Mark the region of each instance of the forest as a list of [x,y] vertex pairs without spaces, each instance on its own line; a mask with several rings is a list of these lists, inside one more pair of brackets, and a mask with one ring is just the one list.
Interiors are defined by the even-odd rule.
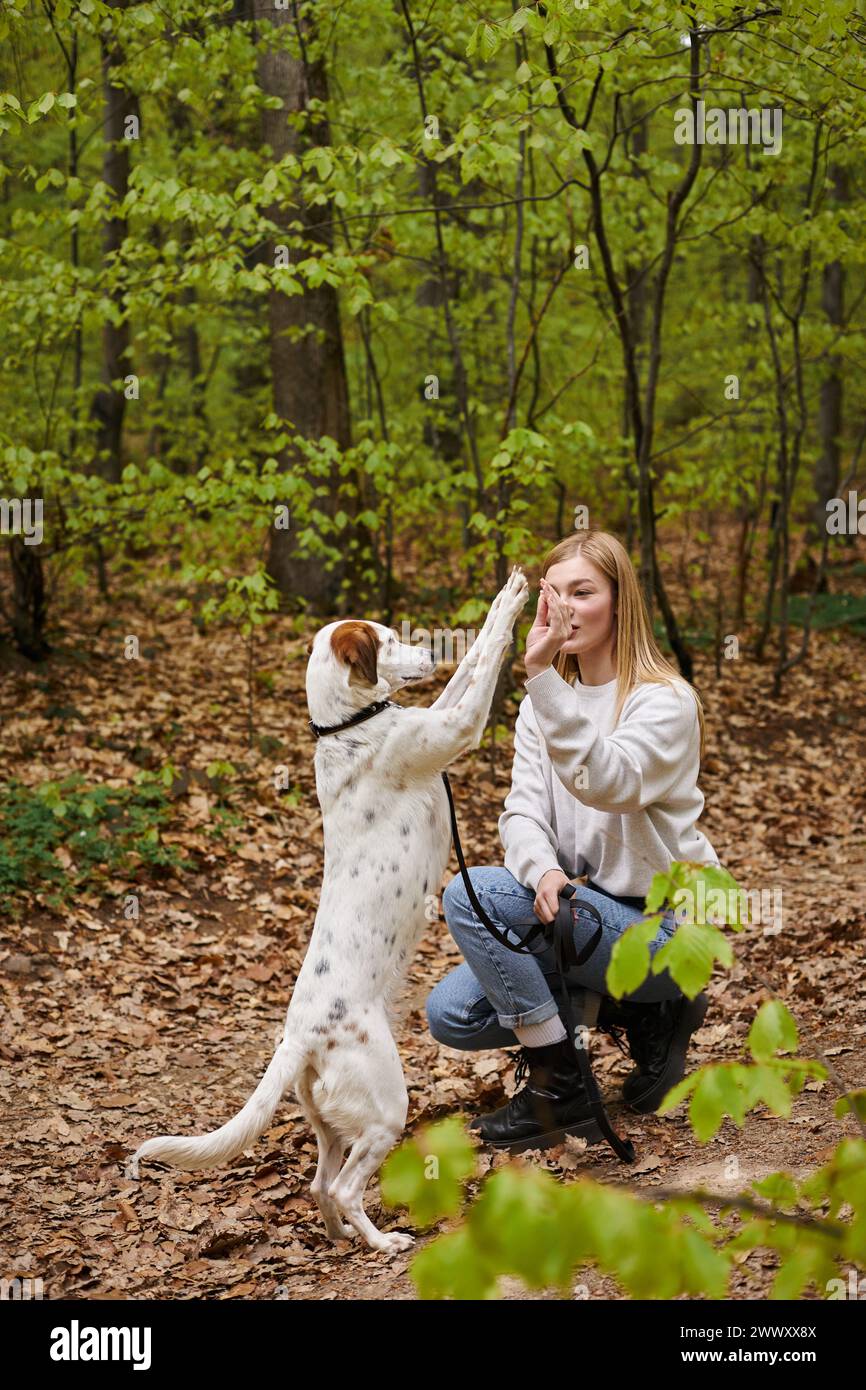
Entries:
[[[866,1082],[863,1077],[866,704],[866,241],[866,19],[855,1],[546,0],[544,4],[425,0],[3,0],[0,12],[0,403],[0,1104],[15,1124],[2,1149],[10,1200],[0,1222],[0,1276],[44,1279],[47,1298],[828,1298],[832,1281],[866,1269]],[[452,776],[467,862],[494,863],[541,561],[556,541],[590,527],[614,532],[632,557],[658,644],[704,701],[703,823],[733,881],[785,903],[779,929],[713,925],[682,970],[714,1003],[694,1051],[713,1082],[659,1116],[615,1115],[639,1149],[632,1169],[602,1149],[567,1147],[523,1166],[469,1158],[442,1118],[503,1096],[509,1055],[442,1047],[425,1029],[424,998],[460,955],[438,916],[410,967],[406,1017],[395,1032],[410,1097],[408,1138],[373,1204],[394,1229],[419,1230],[418,1253],[383,1261],[358,1246],[336,1258],[308,1194],[316,1143],[290,1098],[254,1155],[221,1172],[125,1182],[124,1157],[144,1133],[222,1123],[260,1070],[304,956],[321,888],[323,844],[304,685],[309,639],[334,618],[372,619],[410,640],[445,642],[436,676],[403,699],[429,705],[517,563],[532,585],[478,750],[459,759]],[[438,1142],[451,1185],[437,1208],[418,1173]],[[622,1058],[604,1037],[594,1044],[601,1089],[621,1076]],[[577,1239],[557,1246],[560,1195],[569,1194]],[[517,1235],[491,1248],[497,1199]],[[602,1230],[587,1193],[609,1214],[621,1244]],[[659,1241],[677,1274],[658,1282]]]

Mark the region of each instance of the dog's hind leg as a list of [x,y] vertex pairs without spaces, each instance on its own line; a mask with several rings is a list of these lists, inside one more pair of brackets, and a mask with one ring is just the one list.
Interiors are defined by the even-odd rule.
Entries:
[[353,1145],[345,1164],[329,1191],[345,1216],[373,1249],[394,1253],[408,1249],[414,1244],[414,1237],[405,1233],[379,1231],[364,1211],[363,1201],[367,1184],[401,1137],[402,1127],[396,1128],[373,1123]]
[[354,1239],[356,1235],[355,1227],[344,1222],[337,1204],[329,1194],[329,1188],[338,1176],[347,1145],[336,1131],[325,1120],[317,1108],[313,1099],[309,1076],[296,1084],[296,1092],[306,1115],[315,1133],[318,1145],[318,1163],[311,1190],[324,1221],[327,1235],[333,1240],[348,1238]]
[[351,1149],[342,1169],[332,1182],[328,1194],[337,1204],[341,1212],[372,1249],[393,1253],[410,1247],[415,1240],[402,1232],[380,1232],[364,1211],[364,1194],[369,1182],[401,1137],[408,1112],[408,1095],[398,1052],[384,1013],[379,1016],[369,1015],[357,1043],[340,1057],[314,1088],[317,1107],[332,1128],[351,1138]]

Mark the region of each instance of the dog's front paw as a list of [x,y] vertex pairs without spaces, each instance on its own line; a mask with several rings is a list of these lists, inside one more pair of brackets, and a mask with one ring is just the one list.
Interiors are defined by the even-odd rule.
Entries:
[[502,634],[510,631],[526,603],[529,591],[528,581],[520,566],[515,566],[500,594],[501,603],[497,612],[496,629]]

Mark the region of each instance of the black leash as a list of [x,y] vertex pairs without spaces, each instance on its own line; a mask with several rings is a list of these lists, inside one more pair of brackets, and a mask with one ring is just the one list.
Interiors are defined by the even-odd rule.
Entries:
[[[472,907],[486,929],[506,948],[516,953],[534,955],[529,944],[540,935],[544,937],[545,945],[554,949],[560,995],[560,1008],[577,1060],[581,1078],[589,1100],[591,1111],[603,1135],[619,1158],[626,1163],[635,1162],[636,1154],[631,1140],[620,1137],[613,1128],[608,1117],[591,1067],[588,1043],[585,1033],[578,1037],[572,1001],[565,979],[566,971],[587,961],[597,948],[603,936],[601,917],[595,905],[578,897],[574,884],[566,883],[558,892],[562,900],[559,911],[550,924],[535,923],[518,945],[511,943],[489,918],[477,897],[462,852],[453,797],[447,773],[443,771],[442,776],[448,798],[454,847],[464,885]],[[582,906],[595,920],[597,925],[590,939],[578,950],[576,943],[577,909]]]
[[[560,1007],[576,1057],[582,1081],[588,1097],[591,1111],[603,1135],[619,1158],[626,1163],[634,1163],[636,1156],[632,1141],[619,1137],[609,1120],[591,1067],[588,1044],[583,1034],[578,1038],[572,1002],[565,979],[565,972],[589,959],[600,943],[603,933],[601,917],[593,903],[579,898],[573,884],[567,883],[558,891],[562,902],[557,915],[550,924],[535,923],[518,945],[509,941],[506,934],[493,923],[480,903],[471,881],[462,850],[453,796],[447,772],[441,773],[448,799],[453,843],[461,875],[471,906],[484,926],[502,946],[518,954],[536,955],[530,946],[539,936],[544,938],[545,947],[553,947],[561,996]],[[405,708],[387,699],[372,704],[336,726],[320,726],[309,720],[309,727],[316,738],[336,733],[369,719],[387,707]],[[578,951],[575,939],[578,907],[583,907],[598,924],[590,938]]]

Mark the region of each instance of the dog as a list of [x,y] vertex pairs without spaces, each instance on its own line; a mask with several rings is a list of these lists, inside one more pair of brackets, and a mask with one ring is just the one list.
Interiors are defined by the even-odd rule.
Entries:
[[[346,729],[319,737],[315,755],[316,789],[323,817],[324,871],[320,901],[309,945],[287,1010],[283,1038],[252,1097],[232,1120],[203,1137],[163,1136],[145,1141],[132,1157],[126,1174],[136,1178],[141,1159],[154,1159],[188,1171],[223,1164],[243,1151],[269,1126],[286,1090],[291,1088],[318,1140],[318,1165],[311,1189],[331,1240],[361,1235],[372,1249],[393,1253],[412,1246],[411,1234],[380,1232],[363,1210],[366,1185],[403,1134],[409,1099],[391,1027],[399,1018],[395,1005],[428,917],[428,900],[439,891],[451,849],[450,813],[441,772],[459,755],[479,745],[512,629],[526,601],[529,586],[516,566],[490,609],[480,633],[438,699],[428,708],[391,705]],[[342,620],[323,626],[310,645],[305,687],[312,725],[335,726],[432,672],[436,663],[427,648],[400,643],[391,629],[372,621]]]

